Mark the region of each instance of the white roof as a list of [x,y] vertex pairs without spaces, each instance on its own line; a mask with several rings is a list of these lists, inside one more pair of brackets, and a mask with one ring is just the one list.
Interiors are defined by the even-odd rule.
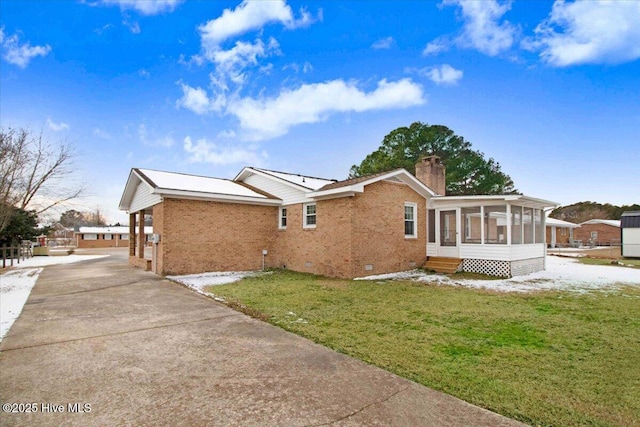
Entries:
[[182,191],[221,194],[236,196],[241,196],[267,199],[267,196],[261,194],[231,180],[169,172],[144,169],[137,169],[143,174],[158,188],[165,189]]
[[[129,234],[129,226],[87,226],[83,227],[79,227],[79,231],[76,233],[83,234],[87,234],[85,233],[94,234]],[[153,234],[153,226],[145,226],[145,234]],[[136,233],[137,231],[137,225],[136,227]]]
[[591,219],[580,224],[580,225],[591,224],[604,224],[612,226],[619,227],[620,227],[621,220],[615,220],[595,219]]
[[547,226],[553,226],[567,228],[575,228],[579,227],[579,225],[574,223],[553,218],[547,217],[549,218],[546,218],[545,222]]
[[252,169],[274,176],[278,178],[300,186],[305,187],[312,190],[317,190],[321,188],[326,185],[336,182],[336,180],[319,178],[302,175],[283,172],[274,171],[252,167]]
[[510,202],[518,205],[540,209],[559,206],[559,204],[555,202],[523,195],[512,194],[514,195],[480,195],[458,196],[434,196],[431,200],[434,204],[440,207],[446,207],[469,206],[477,204],[483,204],[499,202]]

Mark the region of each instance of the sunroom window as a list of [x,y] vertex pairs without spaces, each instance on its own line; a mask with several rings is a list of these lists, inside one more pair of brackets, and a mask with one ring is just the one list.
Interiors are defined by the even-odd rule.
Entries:
[[481,208],[479,207],[461,208],[462,222],[464,226],[464,232],[462,238],[462,243],[481,243]]

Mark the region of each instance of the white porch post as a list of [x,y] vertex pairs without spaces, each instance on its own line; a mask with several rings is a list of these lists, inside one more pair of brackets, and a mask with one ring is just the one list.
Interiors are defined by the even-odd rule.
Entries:
[[510,246],[512,243],[512,225],[511,204],[508,203],[506,206],[506,219],[507,224],[506,228],[507,238],[507,246]]
[[484,207],[482,204],[480,207],[480,215],[481,219],[480,223],[481,235],[481,240],[480,244],[483,245],[485,244],[485,220]]

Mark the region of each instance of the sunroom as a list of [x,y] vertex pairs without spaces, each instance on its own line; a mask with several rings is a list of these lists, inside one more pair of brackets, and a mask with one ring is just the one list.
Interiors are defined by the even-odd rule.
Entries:
[[556,207],[558,203],[521,195],[502,195],[498,196],[456,196],[432,197],[428,203],[428,225],[427,256],[460,259],[459,271],[474,272],[498,276],[510,277],[544,270],[546,250],[545,237],[545,210]]

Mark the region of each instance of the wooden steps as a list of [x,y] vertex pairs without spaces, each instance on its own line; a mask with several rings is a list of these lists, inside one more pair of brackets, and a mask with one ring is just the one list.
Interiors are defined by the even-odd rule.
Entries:
[[442,257],[438,257],[430,256],[427,260],[423,267],[423,268],[434,271],[438,273],[451,274],[456,272],[463,260],[458,258]]

